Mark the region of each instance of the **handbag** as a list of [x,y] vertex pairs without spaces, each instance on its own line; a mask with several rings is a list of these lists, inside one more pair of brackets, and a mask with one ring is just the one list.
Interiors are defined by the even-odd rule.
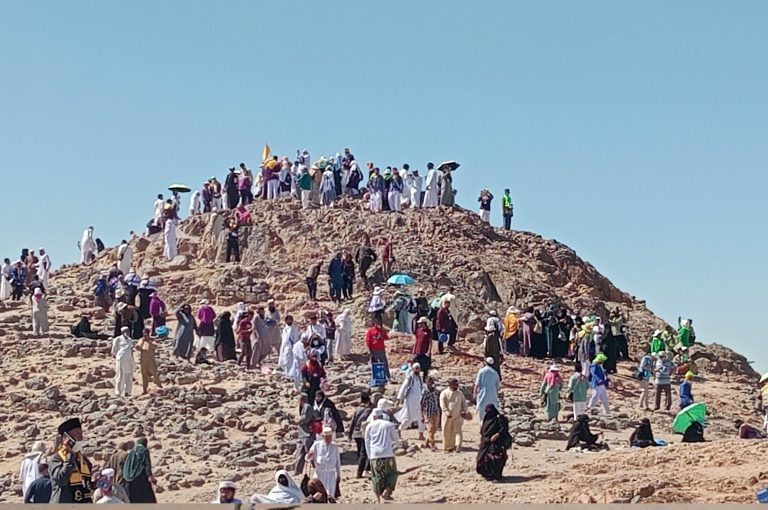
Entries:
[[541,323],[537,318],[533,328],[533,332],[536,334],[541,334],[543,331],[542,321]]
[[438,335],[438,340],[440,343],[444,343],[448,341],[450,337],[448,333],[443,332],[439,332]]
[[311,433],[316,434],[321,434],[323,429],[323,422],[320,420],[311,420],[309,428]]

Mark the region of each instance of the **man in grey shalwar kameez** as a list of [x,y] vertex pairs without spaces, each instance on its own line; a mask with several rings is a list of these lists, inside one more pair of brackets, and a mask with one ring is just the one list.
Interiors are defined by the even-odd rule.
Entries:
[[268,327],[265,321],[265,314],[264,307],[258,306],[252,322],[253,329],[252,336],[252,349],[251,366],[256,367],[260,367],[262,361],[271,353],[271,344],[268,335]]

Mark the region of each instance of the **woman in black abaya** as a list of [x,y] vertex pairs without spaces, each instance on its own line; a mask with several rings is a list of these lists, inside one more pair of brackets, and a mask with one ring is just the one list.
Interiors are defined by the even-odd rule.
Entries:
[[481,429],[481,440],[476,463],[476,471],[486,479],[496,481],[501,480],[503,470],[508,459],[507,450],[512,446],[512,439],[509,433],[508,424],[508,419],[500,413],[493,404],[488,404],[485,408],[485,415]]

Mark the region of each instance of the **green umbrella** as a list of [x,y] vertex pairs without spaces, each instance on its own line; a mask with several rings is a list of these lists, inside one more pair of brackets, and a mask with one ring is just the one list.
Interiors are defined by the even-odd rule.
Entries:
[[695,422],[699,422],[703,424],[705,422],[707,409],[705,403],[695,403],[686,407],[678,413],[673,422],[673,432],[683,435],[690,425]]

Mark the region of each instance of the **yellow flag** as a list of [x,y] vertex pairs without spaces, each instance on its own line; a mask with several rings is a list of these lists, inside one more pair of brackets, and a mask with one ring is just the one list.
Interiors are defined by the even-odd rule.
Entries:
[[269,158],[271,153],[271,149],[269,145],[265,144],[263,151],[262,158],[262,162],[266,162]]

